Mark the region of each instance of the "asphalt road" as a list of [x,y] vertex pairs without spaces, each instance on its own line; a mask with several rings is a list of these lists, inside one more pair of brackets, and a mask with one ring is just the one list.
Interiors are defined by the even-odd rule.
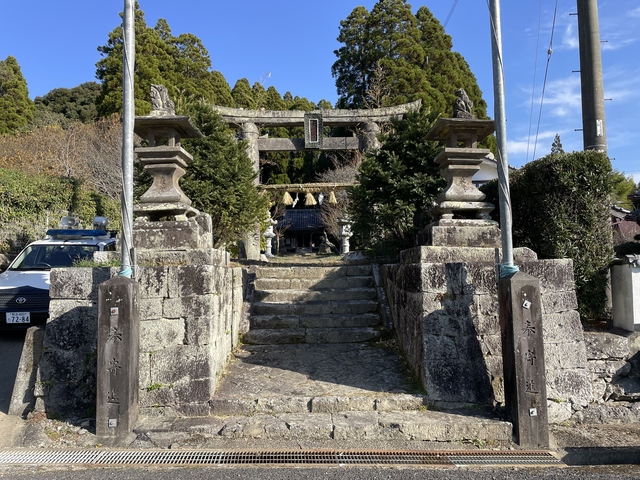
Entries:
[[37,468],[16,468],[8,469],[0,464],[0,478],[14,479],[18,480],[35,478],[49,480],[199,480],[230,480],[249,479],[272,480],[335,480],[339,479],[358,480],[421,480],[425,479],[444,480],[525,480],[534,479],[557,480],[627,480],[640,478],[640,466],[631,466],[625,465],[613,466],[552,468],[506,468],[498,469],[480,468],[446,468],[442,469],[399,467],[358,468],[354,467],[304,468],[251,468],[237,467],[147,468],[106,468],[83,470],[73,470],[69,468],[54,471]]
[[24,340],[25,332],[0,332],[0,413],[7,414],[10,403],[17,370]]

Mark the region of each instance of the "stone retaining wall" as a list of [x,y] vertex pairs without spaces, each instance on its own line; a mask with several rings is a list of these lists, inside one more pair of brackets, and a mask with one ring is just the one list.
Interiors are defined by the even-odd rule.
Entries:
[[[481,404],[502,404],[504,400],[500,327],[497,310],[497,281],[495,265],[487,260],[493,250],[474,256],[480,261],[469,263],[450,263],[457,253],[446,248],[423,250],[435,247],[421,247],[421,252],[410,252],[402,258],[409,263],[385,266],[385,284],[398,341],[416,376],[423,384],[430,404],[441,408],[453,408]],[[523,249],[516,254],[516,262],[522,271],[540,279],[543,309],[543,328],[550,421],[555,423],[566,419],[589,404],[592,398],[591,375],[587,367],[585,344],[577,306],[571,260],[551,260],[537,261],[533,252]],[[430,257],[439,263],[424,261]]]
[[[210,400],[229,355],[237,345],[243,306],[244,282],[242,268],[229,268],[227,252],[213,250],[170,253],[171,261],[168,266],[138,267],[138,279],[140,286],[140,411],[142,415],[208,415]],[[116,268],[71,268],[51,270],[50,316],[46,329],[43,354],[38,371],[36,386],[36,409],[65,416],[88,417],[94,415],[96,386],[97,298],[98,285],[118,273]]]
[[592,402],[584,409],[577,412],[573,419],[579,422],[588,423],[629,423],[640,422],[640,332],[631,332],[616,329],[609,331],[585,331],[586,350],[593,388],[593,395]]

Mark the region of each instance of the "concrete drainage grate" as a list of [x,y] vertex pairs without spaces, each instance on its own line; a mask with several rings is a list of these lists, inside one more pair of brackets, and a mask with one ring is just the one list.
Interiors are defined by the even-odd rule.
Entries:
[[333,465],[422,465],[459,467],[472,465],[493,466],[519,465],[523,466],[564,465],[549,452],[539,451],[506,452],[462,451],[239,451],[171,450],[0,450],[0,464],[25,464],[48,465],[62,464],[77,465],[167,465],[178,466],[185,465]]

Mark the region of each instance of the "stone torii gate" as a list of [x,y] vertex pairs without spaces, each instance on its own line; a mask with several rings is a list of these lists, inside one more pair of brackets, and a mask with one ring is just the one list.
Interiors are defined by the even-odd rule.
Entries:
[[[247,153],[257,173],[260,169],[260,152],[277,151],[335,151],[358,150],[367,151],[380,146],[376,135],[380,132],[379,124],[402,119],[410,111],[418,110],[421,105],[421,100],[392,107],[370,109],[361,109],[349,110],[345,109],[302,111],[298,110],[250,110],[217,106],[212,106],[229,125],[240,130],[242,138],[248,142]],[[264,138],[259,135],[259,127],[304,127],[304,138]],[[348,137],[324,137],[322,128],[335,126],[361,128],[364,134]],[[260,259],[259,233],[245,240],[246,259],[255,260]],[[256,178],[256,185],[259,185],[259,178]]]

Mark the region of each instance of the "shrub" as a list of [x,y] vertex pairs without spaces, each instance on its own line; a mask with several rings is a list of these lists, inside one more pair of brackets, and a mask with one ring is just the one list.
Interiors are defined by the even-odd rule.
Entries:
[[[555,153],[527,164],[519,171],[511,175],[510,182],[513,224],[513,242],[515,246],[528,247],[535,251],[541,259],[572,258],[580,313],[584,321],[599,318],[605,314],[608,266],[614,255],[609,212],[612,171],[609,159],[605,154],[592,151],[566,153]],[[482,188],[488,200],[498,206],[497,182],[492,182]],[[494,217],[499,218],[497,210]]]
[[83,225],[90,226],[95,215],[106,215],[111,222],[109,228],[117,229],[120,224],[120,215],[113,216],[113,213],[118,211],[119,203],[88,189],[81,181],[68,177],[58,177],[45,174],[32,174],[16,170],[0,169],[0,224],[3,228],[0,232],[0,243],[3,249],[9,251],[19,251],[26,243],[43,237],[47,228],[57,227],[61,217],[70,213],[78,215]]

